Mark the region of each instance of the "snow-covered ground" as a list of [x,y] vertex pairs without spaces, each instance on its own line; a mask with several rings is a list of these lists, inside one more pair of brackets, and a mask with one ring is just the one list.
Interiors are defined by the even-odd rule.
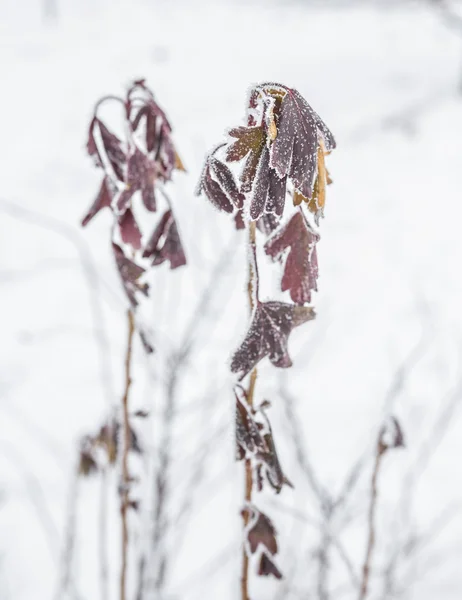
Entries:
[[[121,92],[131,80],[145,76],[170,117],[187,174],[179,174],[171,190],[190,265],[172,274],[164,266],[153,275],[155,293],[147,314],[155,325],[160,351],[148,361],[137,347],[133,408],[150,407],[154,418],[140,432],[148,449],[161,443],[155,418],[162,414],[165,362],[191,320],[218,259],[226,258],[178,389],[172,482],[172,515],[191,496],[191,519],[170,528],[169,599],[237,598],[239,473],[233,461],[232,402],[226,360],[241,338],[246,311],[244,252],[228,252],[233,234],[226,218],[193,194],[205,152],[218,141],[226,127],[241,123],[248,86],[258,81],[280,81],[301,91],[336,134],[338,149],[328,158],[332,179],[319,250],[320,290],[315,299],[318,319],[295,333],[291,348],[296,366],[283,377],[265,362],[260,371],[259,395],[273,400],[273,426],[282,462],[296,490],[286,489],[267,506],[280,533],[281,567],[288,576],[285,583],[253,581],[252,600],[355,597],[338,546],[328,551],[330,596],[323,596],[319,556],[313,552],[324,532],[319,506],[301,466],[280,391],[291,394],[301,435],[321,485],[337,495],[355,462],[368,450],[368,463],[341,518],[328,526],[359,572],[365,551],[367,502],[374,441],[383,416],[391,411],[398,417],[406,434],[406,448],[385,457],[380,483],[373,598],[457,600],[462,596],[462,508],[461,443],[462,361],[461,209],[462,99],[456,92],[460,77],[462,41],[440,21],[438,13],[416,3],[400,9],[304,7],[304,2],[236,3],[222,1],[60,0],[58,20],[43,22],[38,0],[2,0],[0,7],[0,299],[0,600],[47,600],[56,593],[78,438],[97,429],[122,389],[125,333],[124,302],[108,249],[108,216],[102,214],[83,232],[78,223],[95,194],[98,178],[83,148],[94,101],[103,94]],[[99,598],[100,481],[80,484],[73,575],[81,598]],[[108,547],[112,560],[111,581],[117,577],[119,532],[116,507],[112,505]],[[381,573],[402,543],[395,580],[400,590],[386,592]],[[146,520],[133,518],[133,531],[143,539]],[[198,461],[206,471],[199,476],[193,470]]]

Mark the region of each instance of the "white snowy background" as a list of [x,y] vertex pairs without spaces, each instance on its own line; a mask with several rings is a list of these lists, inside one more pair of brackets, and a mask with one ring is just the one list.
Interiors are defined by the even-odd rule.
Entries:
[[[73,485],[79,438],[96,431],[122,392],[126,329],[125,304],[109,250],[109,214],[102,213],[83,231],[78,223],[96,194],[99,177],[85,153],[86,132],[94,103],[104,93],[121,93],[133,79],[145,77],[168,114],[187,173],[177,175],[170,189],[190,264],[173,273],[164,265],[152,275],[153,294],[143,313],[155,332],[158,352],[148,359],[136,343],[132,409],[147,408],[152,416],[138,426],[146,456],[132,467],[140,473],[141,514],[131,518],[130,598],[134,598],[137,554],[149,543],[152,474],[159,466],[159,453],[170,438],[168,529],[163,543],[168,565],[164,599],[186,600],[238,598],[240,486],[243,466],[233,463],[233,404],[227,362],[247,327],[245,250],[234,250],[233,240],[242,240],[224,215],[193,193],[206,151],[219,141],[225,128],[242,123],[248,86],[259,81],[279,81],[299,90],[333,130],[339,147],[327,160],[332,177],[318,250],[321,274],[315,304],[319,318],[295,332],[290,346],[295,368],[284,374],[263,362],[256,396],[272,400],[271,418],[283,467],[296,488],[261,500],[278,528],[283,582],[251,580],[251,600],[356,598],[355,584],[364,558],[371,471],[377,431],[386,415],[396,414],[405,432],[406,448],[386,454],[379,482],[376,552],[373,565],[371,599],[454,600],[462,598],[462,416],[462,281],[460,273],[462,207],[462,35],[431,2],[332,2],[189,0],[0,0],[0,600],[101,599],[101,522],[108,518],[106,550],[110,560],[108,600],[117,598],[120,533],[113,473],[105,484],[97,477]],[[176,382],[172,424],[164,426],[172,360],[186,339],[194,342]],[[69,597],[60,591],[66,534],[75,524]],[[329,518],[327,505],[340,494],[351,471],[359,475],[346,501]],[[313,488],[313,474],[327,501],[323,506]]]

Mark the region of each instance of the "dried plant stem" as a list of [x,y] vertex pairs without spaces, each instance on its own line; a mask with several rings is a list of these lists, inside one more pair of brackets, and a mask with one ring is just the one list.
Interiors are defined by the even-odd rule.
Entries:
[[[250,248],[249,261],[249,269],[248,292],[250,312],[252,312],[258,299],[258,272],[256,254],[256,225],[255,221],[249,221],[249,244]],[[241,584],[241,600],[249,600],[249,587],[248,583],[249,567],[249,560],[244,541],[243,548]],[[252,467],[252,463],[250,459],[245,459],[245,505],[250,504],[252,500],[253,480]],[[247,397],[247,401],[250,407],[252,407],[257,377],[257,370],[255,367],[251,373]],[[245,531],[250,517],[249,511],[243,511],[243,527]]]
[[123,445],[122,456],[121,501],[122,541],[122,561],[120,579],[120,600],[126,600],[126,586],[128,555],[128,531],[127,514],[129,502],[129,487],[130,479],[128,465],[128,456],[130,445],[130,433],[128,404],[129,400],[129,394],[131,383],[131,366],[133,339],[135,329],[133,313],[130,309],[128,312],[128,333],[127,348],[125,362],[125,388],[122,401],[123,415]]
[[368,518],[368,538],[366,556],[363,566],[360,592],[359,596],[359,600],[365,600],[367,596],[369,588],[370,572],[376,536],[375,527],[375,517],[378,494],[378,477],[383,457],[387,449],[382,440],[382,434],[380,434],[376,454],[371,485],[371,494]]

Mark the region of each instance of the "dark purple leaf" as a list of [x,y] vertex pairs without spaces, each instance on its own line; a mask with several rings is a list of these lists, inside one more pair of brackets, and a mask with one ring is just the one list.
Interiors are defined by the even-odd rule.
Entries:
[[231,214],[234,210],[234,207],[231,201],[216,181],[212,177],[210,167],[208,163],[204,170],[197,192],[199,194],[203,191],[207,197],[217,208]]
[[265,213],[274,213],[277,217],[281,217],[284,210],[286,190],[286,177],[279,178],[275,170],[269,167],[270,157],[270,150],[265,146],[262,152],[260,161],[254,183],[250,206],[250,215],[253,220],[257,220]]
[[138,280],[142,276],[145,271],[145,269],[126,257],[121,247],[117,244],[113,242],[112,245],[116,261],[116,264],[126,293],[132,306],[137,306],[138,302],[136,298],[136,293],[140,292],[147,296],[149,288],[148,284],[140,284]]
[[265,252],[274,259],[279,259],[288,248],[290,248],[285,265],[281,286],[282,291],[290,290],[291,299],[298,304],[303,304],[311,301],[311,292],[317,290],[318,266],[317,262],[316,245],[320,237],[308,228],[301,213],[297,211],[286,225],[276,232],[265,244]]
[[235,206],[240,209],[243,207],[244,201],[244,196],[238,189],[233,175],[228,167],[214,156],[209,156],[209,162],[210,168],[220,186],[229,199],[231,199]]
[[240,208],[236,213],[234,217],[235,225],[236,229],[239,230],[245,229],[245,223],[244,219],[243,212]]
[[264,576],[273,575],[277,579],[282,579],[282,574],[271,559],[269,558],[267,554],[263,552],[260,558],[258,573],[259,576]]
[[121,236],[123,242],[130,245],[137,250],[141,248],[141,232],[135,219],[132,210],[128,209],[119,219],[119,228]]
[[237,373],[241,379],[255,367],[258,362],[268,355],[271,362],[274,366],[285,368],[290,367],[292,363],[288,351],[288,341],[291,331],[297,326],[307,321],[314,319],[315,315],[314,310],[309,307],[301,307],[279,302],[273,302],[257,303],[249,330],[243,342],[232,358],[231,367],[232,372]]
[[82,220],[82,226],[85,227],[98,212],[104,208],[111,206],[112,196],[109,189],[108,184],[106,176],[102,182],[100,189],[96,198],[93,204],[88,212]]
[[276,537],[276,532],[274,526],[268,516],[254,508],[253,510],[255,514],[252,516],[251,523],[248,530],[247,537],[251,553],[255,553],[257,550],[259,545],[261,545],[274,556],[278,551],[278,547]]
[[96,124],[99,128],[103,145],[109,161],[118,179],[122,181],[123,179],[123,169],[126,159],[126,155],[122,148],[122,143],[120,139],[107,128],[101,120],[96,119]]
[[132,154],[128,158],[127,175],[126,184],[127,188],[121,192],[117,201],[117,209],[122,214],[128,209],[131,203],[131,198],[136,191],[141,190],[143,202],[148,210],[156,211],[156,203],[153,188],[155,177],[155,167],[152,161],[138,149],[136,148]]
[[236,442],[238,450],[238,455],[244,457],[247,453],[254,454],[258,451],[262,453],[266,452],[267,448],[263,439],[260,433],[259,428],[251,412],[251,407],[248,405],[245,391],[238,385],[235,390],[236,404]]
[[169,209],[164,214],[149,240],[143,253],[143,257],[149,257],[153,259],[152,264],[157,265],[162,263],[166,260],[170,261],[170,268],[174,269],[186,264],[186,259],[179,235],[176,223],[172,213]]
[[267,236],[271,234],[279,225],[280,218],[272,213],[265,213],[259,218],[257,222],[257,226],[260,231]]
[[289,176],[297,189],[301,191],[304,196],[310,197],[316,171],[317,161],[317,151],[319,143],[319,137],[322,136],[327,149],[335,148],[335,141],[330,131],[301,95],[295,90],[288,90],[281,103],[277,135],[271,146],[271,166],[276,169],[280,177]]

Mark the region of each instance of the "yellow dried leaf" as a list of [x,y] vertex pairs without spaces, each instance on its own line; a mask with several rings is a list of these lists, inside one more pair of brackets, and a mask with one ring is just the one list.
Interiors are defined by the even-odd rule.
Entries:
[[306,199],[298,190],[294,190],[293,199],[293,204],[294,206],[298,206],[304,201],[306,201]]
[[186,172],[186,170],[179,155],[175,149],[175,163],[174,168],[181,171]]

